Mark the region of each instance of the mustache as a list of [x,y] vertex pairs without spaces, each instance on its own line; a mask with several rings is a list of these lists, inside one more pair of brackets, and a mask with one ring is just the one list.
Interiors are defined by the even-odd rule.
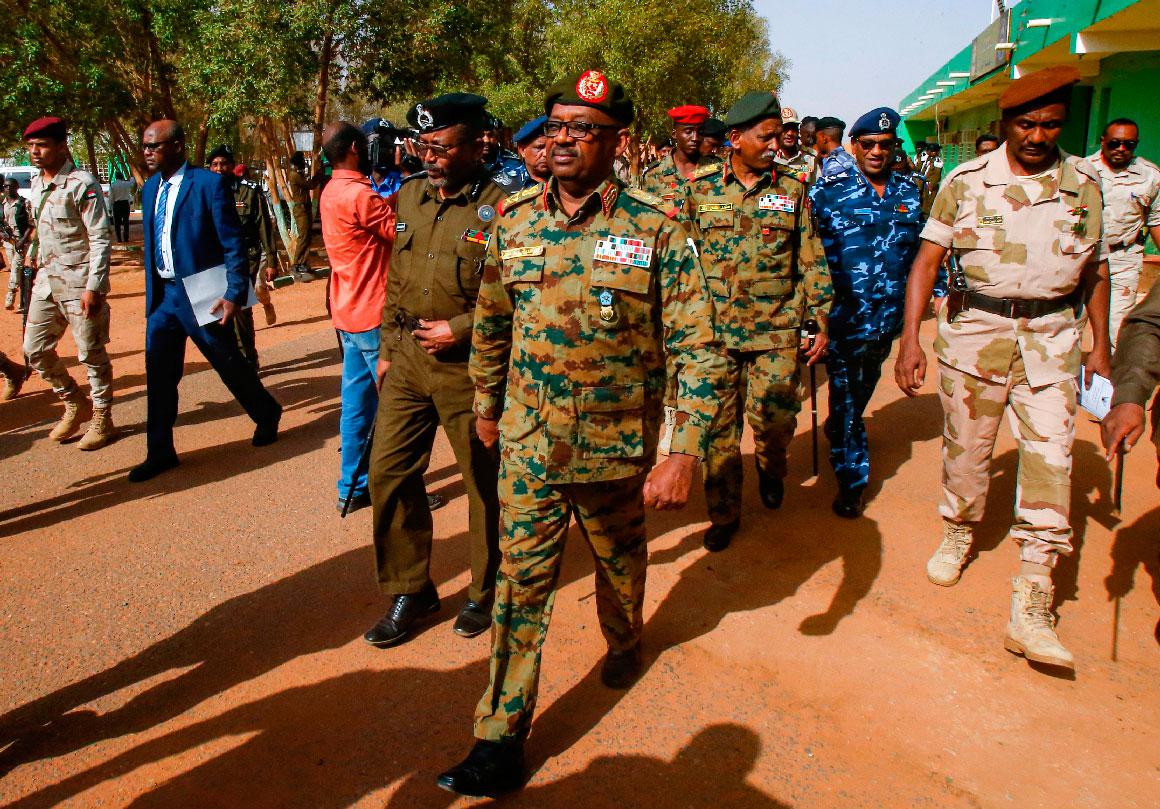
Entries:
[[579,149],[574,147],[560,147],[558,146],[552,150],[552,157],[562,156],[565,157],[579,157]]
[[766,160],[771,160],[775,159],[777,153],[774,149],[762,152],[761,159]]
[[428,162],[424,161],[422,164],[423,170],[429,173],[433,171],[438,173],[438,163]]

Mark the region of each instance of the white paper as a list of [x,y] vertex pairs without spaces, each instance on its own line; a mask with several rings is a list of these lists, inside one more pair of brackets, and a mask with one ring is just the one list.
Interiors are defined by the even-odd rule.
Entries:
[[1110,410],[1113,388],[1110,380],[1093,372],[1090,386],[1085,386],[1086,369],[1081,365],[1079,378],[1080,390],[1079,405],[1101,421]]
[[[214,314],[211,310],[219,300],[225,296],[228,285],[227,267],[223,264],[196,273],[182,279],[187,296],[199,325],[204,326],[221,320],[220,314]],[[250,282],[246,301],[242,308],[252,308],[257,302],[254,285]]]

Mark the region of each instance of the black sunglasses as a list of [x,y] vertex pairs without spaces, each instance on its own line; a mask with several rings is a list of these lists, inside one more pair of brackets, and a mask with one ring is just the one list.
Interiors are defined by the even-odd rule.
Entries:
[[1113,139],[1107,141],[1107,147],[1111,150],[1115,150],[1122,147],[1129,151],[1135,151],[1138,145],[1138,140],[1131,140]]

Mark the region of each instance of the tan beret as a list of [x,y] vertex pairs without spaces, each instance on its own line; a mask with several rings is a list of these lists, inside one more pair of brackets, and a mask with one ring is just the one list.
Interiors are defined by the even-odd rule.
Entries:
[[1078,69],[1070,66],[1057,66],[1035,72],[1017,80],[1007,87],[998,100],[998,108],[1005,111],[1023,106],[1076,84],[1081,78]]

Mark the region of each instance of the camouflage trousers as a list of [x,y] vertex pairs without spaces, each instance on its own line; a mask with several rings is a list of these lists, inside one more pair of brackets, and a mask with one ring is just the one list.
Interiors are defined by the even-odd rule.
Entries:
[[78,360],[86,368],[92,404],[97,407],[106,407],[112,404],[113,371],[106,347],[110,338],[110,308],[106,300],[100,309],[91,319],[84,316],[80,300],[59,301],[52,297],[42,298],[34,296],[29,303],[23,350],[30,364],[61,398],[69,398],[78,388],[55,349],[66,329],[71,329]]
[[740,519],[743,475],[740,443],[746,416],[754,432],[756,464],[761,474],[780,479],[786,476],[787,450],[796,428],[797,415],[801,406],[798,394],[799,349],[795,346],[759,351],[727,350],[726,355],[726,376],[722,386],[720,414],[711,429],[705,469],[705,489],[709,518],[715,524],[728,524]]
[[1138,289],[1143,266],[1143,248],[1136,248],[1136,253],[1131,250],[1114,252],[1109,257],[1110,282],[1109,323],[1109,333],[1113,349],[1117,342],[1118,333],[1122,323],[1137,303]]
[[499,478],[501,557],[497,578],[489,685],[476,709],[474,734],[479,739],[497,740],[524,736],[529,730],[537,698],[542,651],[552,611],[570,519],[573,515],[591,550],[596,567],[596,607],[601,630],[611,651],[628,650],[639,642],[643,627],[643,599],[647,564],[643,496],[644,475],[608,482],[551,484],[530,475],[517,459],[503,458]]
[[829,389],[829,416],[825,423],[825,433],[830,443],[830,462],[840,485],[848,489],[862,489],[868,485],[870,472],[868,438],[863,418],[864,412],[880,378],[882,365],[891,351],[893,336],[889,336],[874,340],[833,342],[825,359]]
[[1069,555],[1072,549],[1069,516],[1071,488],[1072,448],[1075,432],[1077,383],[1070,379],[1037,388],[1029,386],[1021,356],[1016,351],[1006,382],[997,382],[976,377],[939,363],[939,394],[944,412],[942,495],[939,511],[949,522],[977,523],[983,516],[990,477],[990,464],[999,425],[1005,412],[1009,414],[1010,427],[1019,444],[1015,520],[1009,534],[1021,547],[1021,560],[1054,566],[1059,555]]

